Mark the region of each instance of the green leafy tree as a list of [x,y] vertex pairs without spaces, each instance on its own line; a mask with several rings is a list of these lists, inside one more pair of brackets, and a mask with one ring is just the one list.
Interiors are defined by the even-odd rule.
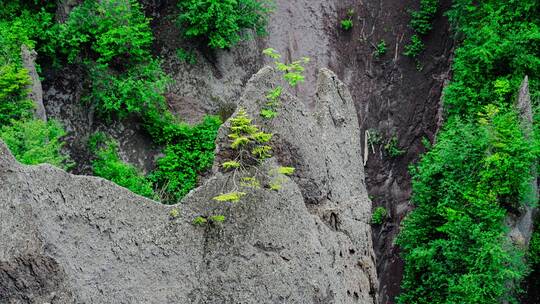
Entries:
[[180,0],[178,4],[181,11],[179,21],[185,28],[184,36],[191,38],[198,38],[202,37],[208,40],[208,45],[212,48],[229,48],[239,42],[243,37],[243,32],[247,29],[253,29],[258,35],[262,35],[266,33],[266,26],[268,15],[270,11],[268,2],[259,0]]
[[57,26],[58,37],[55,41],[58,45],[60,50],[67,55],[70,62],[74,61],[80,53],[88,47],[97,53],[97,63],[110,63],[120,66],[143,61],[150,56],[149,49],[153,41],[153,37],[149,23],[149,19],[145,17],[139,2],[135,0],[87,0],[72,10],[66,23]]
[[163,95],[170,80],[161,68],[159,60],[151,60],[134,66],[124,73],[119,74],[112,70],[108,69],[105,64],[97,64],[91,68],[90,73],[93,82],[91,94],[86,98],[97,105],[97,111],[104,116],[116,115],[121,118],[125,118],[130,114],[137,114],[144,117],[149,117],[148,112],[159,113],[166,111],[166,102]]

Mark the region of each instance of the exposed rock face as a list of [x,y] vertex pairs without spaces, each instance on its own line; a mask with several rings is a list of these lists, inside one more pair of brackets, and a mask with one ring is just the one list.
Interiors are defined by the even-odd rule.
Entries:
[[160,152],[159,147],[155,146],[145,131],[141,121],[131,118],[120,121],[116,120],[109,122],[95,113],[93,104],[83,101],[85,79],[84,78],[85,73],[83,67],[73,65],[54,72],[53,80],[45,83],[44,103],[48,118],[53,118],[61,122],[68,134],[65,139],[67,149],[71,157],[75,162],[77,167],[73,169],[73,173],[80,174],[92,174],[90,159],[94,156],[87,149],[88,137],[97,131],[102,131],[119,142],[119,153],[122,160],[135,165],[145,173],[154,169],[155,159]]
[[[538,194],[536,165],[532,168],[535,176],[531,183],[532,192],[524,206],[520,209],[518,214],[509,213],[506,219],[506,224],[511,228],[509,235],[512,241],[517,244],[526,247],[528,245],[532,235],[534,223],[534,216],[536,212],[536,209],[526,203],[536,202]],[[533,131],[533,119],[531,99],[529,88],[528,76],[526,76],[522,82],[519,92],[516,105],[520,115],[521,125],[526,136],[531,136]]]
[[[168,214],[171,208],[143,198],[100,178],[71,175],[51,166],[23,166],[15,161],[2,142],[0,149],[0,303],[235,303],[376,303],[377,284],[369,223],[371,203],[366,194],[359,140],[359,128],[351,96],[343,84],[329,70],[320,70],[314,111],[307,110],[297,98],[284,93],[278,117],[271,121],[257,121],[264,130],[275,132],[277,155],[261,165],[260,171],[276,165],[294,165],[297,169],[293,177],[284,179],[281,190],[253,189],[237,204],[216,203],[211,198],[230,187],[232,177],[217,170],[202,186],[194,190],[178,206],[181,215],[173,220]],[[278,78],[272,69],[264,68],[250,80],[239,103],[255,118],[268,90],[275,86]],[[211,224],[200,227],[191,225],[193,217],[223,214],[228,218],[223,224]],[[220,131],[220,141],[226,134],[226,123]],[[219,149],[224,144],[219,141],[217,162],[222,158]]]
[[47,119],[45,108],[43,102],[43,91],[41,82],[38,74],[36,70],[35,61],[36,61],[37,53],[33,50],[29,50],[26,45],[22,44],[21,47],[21,56],[24,68],[28,71],[31,81],[32,82],[29,88],[28,98],[33,101],[35,106],[34,113],[35,117],[44,121],[48,120]]

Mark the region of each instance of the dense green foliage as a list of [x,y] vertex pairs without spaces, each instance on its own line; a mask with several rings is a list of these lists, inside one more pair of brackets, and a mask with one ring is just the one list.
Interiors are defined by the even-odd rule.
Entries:
[[403,155],[406,151],[402,149],[399,147],[398,139],[396,136],[392,136],[385,145],[384,147],[387,154],[389,156],[394,158]]
[[438,142],[431,151],[426,154],[417,168],[413,172],[413,202],[417,207],[404,222],[398,243],[402,247],[406,264],[404,280],[402,286],[404,291],[400,298],[400,303],[495,303],[510,296],[510,292],[506,286],[507,282],[518,279],[525,273],[519,253],[507,242],[503,220],[506,213],[503,205],[513,207],[528,194],[527,186],[530,179],[531,166],[536,156],[534,148],[524,137],[513,113],[491,113],[486,123],[465,122],[458,118],[451,118],[438,138]]
[[[22,68],[21,53],[21,45],[23,44],[30,48],[36,47],[37,43],[49,37],[52,24],[52,14],[43,9],[37,8],[42,4],[34,6],[26,3],[27,1],[8,1],[0,0],[0,40],[0,126],[8,125],[14,120],[26,119],[32,116],[32,111],[33,106],[31,101],[27,100],[27,87],[31,82],[27,71]],[[30,4],[34,1],[28,1]]]
[[118,154],[118,143],[107,137],[102,133],[97,132],[89,139],[89,149],[95,155],[95,159],[92,162],[93,173],[97,176],[103,177],[140,195],[150,198],[155,198],[152,182],[145,177],[137,168],[132,165],[126,163],[121,160]]
[[241,40],[246,29],[254,29],[258,35],[266,34],[266,28],[267,19],[270,9],[267,1],[259,0],[180,0],[178,4],[181,11],[179,21],[185,28],[184,36],[191,38],[197,38],[201,37],[207,40],[210,47],[215,48],[230,48]]
[[27,91],[27,87],[30,83],[30,78],[27,71],[25,69],[17,67],[15,63],[11,63],[0,66],[0,126],[9,125],[12,120],[19,120],[31,116],[31,111],[33,108],[33,103],[26,98]]
[[455,52],[453,81],[445,91],[445,102],[450,113],[476,113],[484,105],[496,102],[509,101],[516,92],[525,74],[530,76],[530,88],[534,99],[539,97],[540,86],[538,76],[540,72],[540,17],[538,1],[527,0],[497,1],[492,0],[483,2],[481,6],[473,6],[467,1],[454,1],[454,7],[448,14],[456,32],[456,37],[462,40],[461,45]]
[[412,168],[413,182],[413,202],[416,208],[405,220],[397,242],[402,248],[405,265],[405,271],[399,303],[500,303],[504,300],[515,302],[516,288],[527,271],[522,251],[509,242],[504,220],[507,210],[513,210],[525,203],[537,203],[529,199],[532,169],[538,158],[538,145],[536,139],[524,137],[514,105],[519,84],[526,74],[530,76],[532,94],[537,95],[540,58],[540,2],[533,0],[508,1],[494,0],[473,3],[468,0],[456,0],[449,15],[460,44],[455,53],[453,80],[447,89],[444,100],[447,111],[447,120],[432,150],[426,154],[416,168]]
[[385,41],[383,40],[382,40],[378,43],[380,44],[377,44],[375,53],[377,57],[381,57],[386,54],[387,50],[387,45]]
[[47,1],[35,1],[42,2],[37,5],[32,5],[33,1],[24,1],[0,0],[0,7],[3,7],[0,11],[0,64],[11,63],[19,63],[21,46],[23,44],[27,45],[30,49],[43,46],[42,42],[48,41],[54,36],[51,28],[53,24],[53,14],[45,9],[54,10],[54,4],[45,4]]
[[149,19],[145,17],[138,1],[134,0],[86,0],[72,10],[66,23],[59,24],[57,28],[58,33],[56,42],[60,51],[68,56],[68,60],[72,62],[78,57],[80,52],[91,50],[96,53],[90,55],[99,63],[111,63],[123,68],[129,64],[144,61],[150,56],[149,49],[154,39],[149,24]]
[[32,119],[34,104],[27,98],[28,87],[31,83],[28,71],[22,68],[21,53],[21,48],[23,44],[30,48],[34,48],[51,36],[51,31],[53,15],[50,11],[54,10],[54,5],[48,4],[44,1],[0,1],[0,62],[0,137],[8,146],[17,160],[25,164],[33,165],[43,163],[48,163],[66,169],[71,165],[68,158],[61,153],[62,144],[61,137],[65,136],[65,132],[59,123],[53,120],[46,122]]
[[124,73],[118,73],[115,71],[107,68],[106,64],[96,64],[90,68],[90,73],[92,81],[92,89],[91,93],[87,98],[95,104],[98,112],[104,116],[116,115],[121,118],[127,117],[130,114],[136,114],[147,117],[146,113],[150,111],[165,111],[166,107],[166,102],[163,95],[166,89],[169,79],[161,69],[159,60],[150,59],[146,62],[135,65]]
[[70,164],[67,157],[63,155],[60,151],[63,145],[60,138],[65,135],[65,132],[60,124],[52,119],[46,123],[40,120],[20,120],[18,121],[13,121],[11,125],[3,126],[0,130],[0,138],[4,141],[18,161],[25,164],[32,165],[44,163],[48,163],[65,169],[69,168]]
[[439,0],[421,0],[419,9],[415,11],[411,11],[411,16],[410,27],[415,31],[408,45],[406,45],[404,54],[411,57],[417,57],[424,49],[424,45],[420,37],[427,34],[432,28],[432,22],[434,17],[437,12],[439,4]]
[[383,207],[377,207],[373,212],[371,222],[374,224],[379,225],[383,223],[387,217],[388,215],[388,211]]
[[[158,161],[155,171],[145,178],[134,166],[124,163],[118,156],[118,143],[100,136],[93,137],[89,148],[95,157],[92,163],[95,174],[111,180],[139,194],[153,198],[162,198],[167,202],[176,202],[196,185],[198,175],[208,169],[213,162],[214,142],[220,122],[218,118],[208,117],[199,125],[191,126],[181,123],[169,112],[164,95],[169,79],[161,68],[159,59],[153,57],[150,51],[153,39],[150,23],[137,0],[86,0],[72,10],[65,22],[56,24],[53,19],[56,4],[45,1],[0,1],[0,116],[1,134],[20,161],[33,164],[45,161],[57,165],[66,164],[66,159],[59,152],[62,145],[59,139],[64,133],[57,122],[44,123],[31,120],[33,104],[26,97],[29,80],[27,71],[22,68],[20,57],[21,43],[34,48],[42,55],[50,56],[56,66],[63,63],[78,64],[85,68],[89,81],[83,100],[93,107],[100,116],[108,121],[130,117],[140,119],[156,144],[164,147],[165,156]],[[266,9],[258,2],[246,1],[235,7],[239,29],[256,26],[260,31],[264,15],[258,17],[247,13],[267,13]]]
[[193,126],[180,123],[169,123],[164,127],[157,130],[160,133],[155,136],[159,143],[166,145],[164,151],[165,156],[157,160],[157,168],[151,173],[150,178],[161,191],[162,202],[176,202],[196,186],[198,175],[205,172],[213,163],[215,146],[214,142],[221,122],[219,118],[211,116],[207,116],[200,124]]
[[182,48],[178,48],[176,53],[179,60],[186,63],[193,65],[197,63],[197,58],[196,54],[192,51],[190,50],[186,50]]

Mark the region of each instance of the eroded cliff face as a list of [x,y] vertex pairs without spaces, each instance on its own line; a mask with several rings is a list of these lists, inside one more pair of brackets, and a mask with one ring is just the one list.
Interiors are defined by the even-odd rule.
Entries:
[[[284,178],[281,190],[253,189],[238,203],[219,203],[211,199],[229,187],[235,177],[218,171],[228,123],[220,130],[214,174],[176,206],[166,206],[143,198],[100,178],[72,175],[48,165],[24,166],[16,162],[4,144],[0,144],[0,302],[5,303],[315,303],[376,303],[377,281],[369,221],[371,205],[365,186],[360,145],[360,130],[350,93],[331,71],[323,69],[319,73],[313,109],[307,109],[297,97],[284,93],[278,117],[271,121],[261,121],[258,114],[268,91],[278,83],[280,78],[271,68],[264,68],[251,79],[238,103],[248,111],[264,129],[275,134],[275,156],[257,168],[264,171],[275,165],[296,166],[294,176]],[[227,218],[224,223],[194,226],[191,221],[197,216],[209,216],[222,213]],[[169,216],[170,208],[179,208],[180,216],[174,219]]]
[[[229,114],[236,106],[249,78],[269,60],[260,53],[267,47],[275,48],[289,60],[306,56],[312,59],[306,67],[306,81],[293,92],[309,110],[316,107],[315,87],[318,68],[331,68],[350,89],[355,108],[349,111],[357,113],[360,130],[354,139],[367,159],[365,168],[367,188],[375,206],[384,206],[391,216],[381,225],[372,228],[380,285],[380,303],[394,303],[393,298],[398,294],[402,273],[402,262],[399,256],[399,249],[393,243],[402,219],[410,210],[410,178],[407,166],[417,161],[424,148],[421,141],[424,137],[432,141],[442,121],[441,92],[445,82],[449,79],[452,45],[448,23],[442,13],[452,2],[448,0],[442,1],[433,29],[425,38],[426,50],[416,61],[403,55],[404,48],[411,35],[409,9],[418,8],[419,0],[375,0],[353,1],[304,0],[300,1],[276,0],[274,12],[270,16],[267,36],[245,41],[231,49],[211,51],[201,42],[184,40],[173,16],[177,13],[176,0],[143,0],[147,15],[153,18],[152,24],[156,38],[153,52],[164,59],[163,68],[174,78],[166,98],[171,110],[187,122],[196,123],[206,114]],[[90,173],[85,139],[95,130],[104,131],[119,141],[121,157],[146,171],[150,171],[159,152],[151,143],[137,121],[115,122],[112,126],[95,117],[91,108],[81,105],[80,98],[83,93],[84,75],[77,67],[68,67],[46,80],[44,101],[48,116],[61,120],[70,132],[67,139],[71,155],[78,163],[75,173]],[[386,154],[384,146],[394,135],[397,139],[398,147],[406,152],[401,156],[393,158]],[[189,64],[179,59],[175,53],[180,48],[193,51],[197,59],[197,64]],[[346,18],[348,9],[355,9],[352,31],[344,31],[339,26],[339,20]],[[365,135],[367,130],[379,132],[381,143],[373,145],[366,142]],[[376,56],[375,47],[384,40],[388,51],[382,56]],[[76,1],[66,0],[63,7],[66,12]],[[313,188],[311,196],[323,197],[319,189]]]

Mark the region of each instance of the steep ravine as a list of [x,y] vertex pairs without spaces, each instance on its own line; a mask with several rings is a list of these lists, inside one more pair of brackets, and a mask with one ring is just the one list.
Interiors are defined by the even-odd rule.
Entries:
[[[440,97],[444,81],[448,79],[452,45],[446,20],[441,14],[437,15],[433,30],[426,38],[426,50],[419,60],[420,64],[402,54],[404,46],[411,34],[408,9],[417,7],[418,1],[413,0],[401,1],[394,0],[338,1],[312,0],[293,1],[275,0],[276,8],[270,19],[267,36],[243,42],[230,50],[210,51],[196,42],[184,40],[172,17],[176,12],[176,1],[143,1],[148,15],[154,18],[153,25],[156,38],[154,53],[164,58],[164,68],[174,79],[167,96],[171,109],[188,122],[196,122],[205,114],[229,114],[234,108],[248,79],[269,60],[260,55],[266,47],[273,47],[290,60],[306,56],[312,59],[306,68],[307,76],[306,82],[298,87],[296,94],[309,109],[317,107],[314,95],[318,68],[329,67],[349,87],[356,110],[360,132],[354,141],[364,154],[365,132],[376,130],[381,136],[383,142],[369,147],[365,169],[367,189],[375,206],[384,206],[390,211],[390,218],[381,226],[373,226],[373,238],[380,284],[379,293],[380,303],[393,303],[392,299],[399,291],[402,265],[393,241],[403,217],[409,209],[410,179],[407,170],[408,165],[416,161],[424,149],[420,140],[424,137],[433,140],[440,122]],[[44,101],[48,116],[59,118],[71,133],[68,138],[70,154],[79,163],[74,173],[89,173],[88,157],[85,146],[88,135],[97,129],[106,131],[120,141],[122,157],[148,171],[159,152],[141,130],[138,122],[130,120],[111,126],[93,116],[92,109],[81,107],[80,98],[83,93],[84,76],[77,67],[68,67],[44,81]],[[384,145],[393,136],[397,137],[399,147],[405,150],[405,154],[396,158],[389,157],[384,151]],[[193,65],[180,61],[175,54],[179,47],[194,50],[198,63]],[[352,7],[355,11],[353,31],[345,32],[339,28],[339,22]],[[388,52],[380,57],[376,56],[374,46],[383,40],[387,43]],[[451,1],[442,1],[443,8],[447,7]],[[355,166],[363,165],[361,160]]]

